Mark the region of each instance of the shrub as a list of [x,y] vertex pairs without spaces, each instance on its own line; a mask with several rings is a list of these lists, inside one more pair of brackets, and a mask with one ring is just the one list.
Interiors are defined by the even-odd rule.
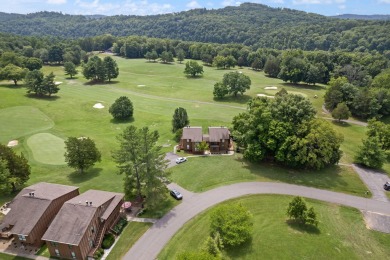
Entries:
[[127,220],[126,220],[122,218],[120,218],[120,220],[118,222],[112,229],[118,236],[123,230],[127,224],[128,223]]
[[93,257],[95,259],[99,259],[103,256],[104,252],[105,251],[101,248],[99,248],[95,253]]
[[116,119],[122,120],[130,118],[133,116],[133,105],[131,101],[128,97],[124,96],[122,96],[116,100],[110,107],[109,109],[109,113]]
[[102,244],[102,248],[105,249],[106,249],[110,248],[113,244],[115,240],[115,238],[113,234],[106,234],[104,237]]

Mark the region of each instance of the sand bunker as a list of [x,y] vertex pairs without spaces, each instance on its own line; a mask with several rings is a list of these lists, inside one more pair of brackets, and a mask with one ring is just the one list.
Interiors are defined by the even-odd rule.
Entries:
[[63,83],[63,82],[62,82],[57,81],[53,83],[58,86],[59,85]]
[[18,140],[11,140],[13,141],[9,141],[7,145],[9,147],[13,147],[18,145]]
[[274,86],[269,86],[271,87],[266,87],[263,89],[268,90],[277,90],[278,88]]
[[274,98],[274,96],[271,96],[263,94],[257,94],[258,97],[265,97],[270,98]]
[[137,85],[137,87],[145,87],[147,85]]
[[97,103],[92,107],[95,108],[100,109],[104,108],[104,105],[100,104],[102,103]]

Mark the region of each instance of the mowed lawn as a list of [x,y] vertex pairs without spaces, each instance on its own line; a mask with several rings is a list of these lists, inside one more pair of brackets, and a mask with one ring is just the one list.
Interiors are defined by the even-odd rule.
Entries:
[[[358,210],[314,200],[306,200],[308,207],[314,206],[319,222],[318,229],[312,228],[307,228],[287,222],[286,210],[293,197],[277,195],[253,195],[231,200],[223,204],[239,203],[248,209],[254,215],[254,227],[253,238],[251,242],[238,248],[223,250],[223,259],[346,259],[387,259],[390,253],[390,235],[366,229],[362,215]],[[212,208],[199,215],[187,223],[170,241],[159,255],[158,259],[163,260],[173,259],[182,252],[200,250],[210,231],[210,215],[214,208]]]
[[[112,151],[118,148],[117,136],[129,125],[140,127],[148,126],[152,130],[157,130],[160,135],[159,144],[164,146],[163,150],[167,152],[172,151],[175,144],[171,130],[171,120],[175,108],[183,107],[187,110],[191,126],[202,126],[205,130],[208,126],[217,125],[231,126],[232,117],[246,110],[246,102],[259,93],[272,94],[263,89],[269,86],[285,87],[289,91],[302,93],[310,99],[321,114],[322,96],[326,89],[322,86],[295,85],[284,83],[280,80],[266,77],[263,72],[256,72],[247,68],[227,70],[219,70],[209,67],[204,67],[204,76],[195,79],[186,77],[183,73],[184,65],[177,63],[166,65],[158,63],[150,63],[143,59],[127,59],[115,57],[120,69],[120,76],[110,83],[91,85],[80,74],[72,79],[65,77],[62,66],[45,66],[42,71],[46,74],[53,72],[56,76],[55,80],[63,82],[57,95],[51,98],[38,98],[26,95],[26,89],[21,86],[14,87],[11,82],[0,82],[0,95],[2,99],[0,106],[0,123],[7,125],[7,130],[0,129],[1,142],[5,143],[12,139],[19,140],[20,145],[12,149],[19,153],[22,152],[30,161],[32,172],[28,184],[44,181],[78,186],[82,192],[88,189],[98,189],[119,192],[123,191],[123,176],[118,175],[116,166],[112,159]],[[86,136],[93,139],[102,154],[102,161],[85,173],[81,174],[65,165],[53,165],[34,159],[36,151],[28,145],[29,137],[37,133],[45,133],[65,140],[70,136]],[[219,167],[218,171],[224,168],[222,177],[203,187],[198,186],[195,190],[201,190],[231,182],[244,181],[256,179],[261,180],[288,181],[291,176],[259,178],[259,172],[267,172],[268,168],[282,176],[286,171],[270,166],[264,167],[253,165],[247,170],[250,174],[243,177],[236,177],[241,171],[241,162],[224,158],[220,162],[229,164],[231,168]],[[241,71],[251,77],[252,87],[244,96],[237,99],[229,98],[222,101],[214,100],[212,93],[215,82],[221,80],[224,74],[231,71]],[[294,176],[294,183],[316,186],[356,194],[360,192],[362,185],[352,177],[334,178],[333,167],[327,170],[331,173],[323,179],[331,179],[325,184],[308,174],[305,182]],[[124,95],[132,100],[134,107],[134,118],[124,122],[113,120],[108,111],[109,106],[118,98]],[[337,168],[336,173],[347,176],[354,175],[348,170]],[[39,117],[35,119],[22,107],[32,108]],[[203,168],[202,161],[193,160],[198,163],[191,167],[199,170]],[[95,103],[102,103],[105,107],[101,109],[92,108]],[[0,204],[10,198],[1,196]],[[13,120],[14,109],[18,119]],[[42,153],[39,158],[45,158]],[[194,171],[188,169],[189,174]],[[348,135],[349,129],[344,134]],[[57,154],[63,153],[57,150]]]
[[259,181],[272,182],[282,182],[313,187],[352,194],[359,196],[365,196],[367,189],[355,172],[349,166],[333,166],[319,171],[301,170],[293,170],[266,163],[251,163],[242,159],[242,154],[236,154],[232,156],[220,156],[194,157],[188,158],[188,161],[171,169],[171,173],[170,177],[172,181],[191,191],[200,192],[224,185],[241,182]]

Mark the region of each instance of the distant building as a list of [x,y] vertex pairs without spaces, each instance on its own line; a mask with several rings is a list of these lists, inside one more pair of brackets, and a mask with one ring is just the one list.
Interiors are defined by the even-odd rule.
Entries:
[[2,224],[0,224],[0,237],[14,237],[15,241],[23,244],[40,247],[43,244],[42,237],[46,230],[64,203],[69,200],[79,195],[78,187],[47,183],[42,182],[30,186],[24,189],[13,199],[9,205],[10,210],[4,218]]
[[42,239],[45,240],[51,256],[70,259],[85,259],[92,256],[100,246],[104,236],[116,223],[119,219],[120,215],[120,209],[123,202],[124,194],[94,190],[88,190],[88,191],[66,202],[56,216],[44,235]]
[[180,141],[180,145],[181,149],[188,152],[196,153],[199,151],[195,148],[200,142],[205,141],[209,145],[209,149],[211,153],[227,153],[231,147],[231,138],[229,129],[223,126],[219,127],[208,127],[208,134],[202,134],[202,127],[194,127],[188,126],[183,128],[183,133]]

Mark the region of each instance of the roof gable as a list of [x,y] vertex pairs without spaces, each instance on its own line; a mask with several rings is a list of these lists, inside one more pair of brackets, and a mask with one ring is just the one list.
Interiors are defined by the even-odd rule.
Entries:
[[202,131],[202,127],[194,127],[188,126],[183,128],[183,132],[182,139],[189,139],[193,142],[202,142],[202,136],[203,138]]
[[225,127],[210,127],[208,128],[209,136],[209,141],[212,142],[220,142],[221,140],[222,139],[227,140],[225,139],[230,139],[230,131]]

